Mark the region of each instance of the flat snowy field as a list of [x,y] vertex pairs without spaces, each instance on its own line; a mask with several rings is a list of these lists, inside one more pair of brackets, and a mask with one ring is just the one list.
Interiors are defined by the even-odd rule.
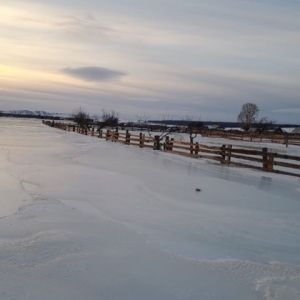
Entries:
[[0,126],[0,299],[28,300],[137,299],[217,299],[221,300],[246,299],[289,300],[300,299],[300,180],[296,178],[225,166],[207,161],[187,158],[132,146],[127,146],[48,127],[35,120],[17,120],[1,118]]

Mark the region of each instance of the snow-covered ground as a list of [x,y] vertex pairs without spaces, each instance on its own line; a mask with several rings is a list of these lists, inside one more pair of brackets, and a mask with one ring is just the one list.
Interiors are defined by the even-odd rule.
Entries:
[[124,299],[216,299],[224,300],[241,299],[291,300],[300,298],[300,181],[296,178],[225,166],[218,164],[110,142],[48,127],[35,120],[0,119],[0,299],[28,300]]

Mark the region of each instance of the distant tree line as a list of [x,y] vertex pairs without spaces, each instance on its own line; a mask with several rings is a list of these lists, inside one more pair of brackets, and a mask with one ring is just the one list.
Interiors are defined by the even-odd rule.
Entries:
[[[102,112],[101,121],[97,121],[98,130],[105,127],[110,126],[117,126],[119,122],[119,117],[118,113],[113,110],[109,111],[103,109]],[[74,122],[78,124],[81,128],[85,128],[90,126],[90,124],[95,122],[95,120],[90,117],[89,113],[86,112],[83,108],[79,107],[78,109],[73,110],[72,114],[71,115]]]
[[[261,132],[272,129],[272,128],[275,123],[275,121],[265,117],[258,119],[259,109],[257,105],[253,103],[244,103],[237,117],[237,121],[241,123],[244,130],[248,131],[251,127],[255,127],[259,131]],[[105,127],[111,127],[118,126],[119,122],[119,114],[114,110],[107,110],[103,109],[101,114],[100,120],[96,121],[96,126],[97,124],[99,130]],[[89,127],[92,123],[95,124],[95,119],[94,121],[82,107],[78,107],[80,108],[74,110],[72,114],[72,118],[81,128]],[[193,118],[188,117],[181,121],[185,122],[188,132],[190,136],[190,141],[192,144],[197,135],[201,130],[205,129],[204,122],[200,121],[200,117],[198,121],[193,120]],[[145,129],[148,129],[149,133],[154,125],[149,122],[150,115],[145,113],[137,116],[137,123]],[[180,129],[175,126],[172,127],[164,126],[164,128],[160,128],[160,139],[162,139],[174,132],[178,131]],[[156,121],[162,124],[168,123],[172,119],[164,117],[161,121]]]

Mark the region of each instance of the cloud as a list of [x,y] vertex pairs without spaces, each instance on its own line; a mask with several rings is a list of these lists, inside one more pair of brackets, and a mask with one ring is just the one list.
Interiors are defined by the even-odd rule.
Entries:
[[300,114],[300,108],[290,108],[286,109],[283,109],[271,110],[271,112],[276,113],[289,113]]
[[66,37],[74,39],[90,41],[96,42],[98,40],[109,39],[110,35],[114,33],[113,29],[107,26],[101,21],[97,20],[92,14],[88,14],[80,17],[80,14],[73,14],[75,15],[70,15],[59,18],[61,19],[55,23],[56,28],[62,32]]
[[[103,108],[113,109],[122,114],[134,115],[146,111],[153,116],[167,110],[173,115],[200,114],[203,120],[235,120],[242,104],[248,102],[258,103],[261,115],[273,118],[280,122],[299,122],[299,86],[300,74],[299,63],[300,39],[299,4],[291,4],[292,0],[279,5],[279,1],[237,0],[186,1],[172,0],[116,1],[44,0],[37,1],[27,0],[9,1],[1,6],[0,60],[6,63],[0,67],[1,92],[0,99],[1,109],[28,109],[27,104],[34,110],[69,111],[84,104],[86,109],[97,112]],[[108,83],[118,80],[118,86]]]
[[64,73],[70,76],[81,79],[88,82],[109,81],[114,80],[126,75],[125,73],[119,71],[111,70],[106,68],[100,67],[81,67],[79,68],[65,68],[61,70]]

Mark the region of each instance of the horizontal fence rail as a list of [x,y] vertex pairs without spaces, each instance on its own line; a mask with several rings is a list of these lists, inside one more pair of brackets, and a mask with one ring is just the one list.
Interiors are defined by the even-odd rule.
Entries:
[[288,145],[293,145],[300,146],[300,134],[283,133],[279,134],[280,133],[251,133],[247,132],[241,133],[226,131],[214,130],[216,131],[210,130],[201,130],[201,134],[203,137],[222,138],[234,140],[246,141],[253,142],[276,143]]
[[202,158],[216,161],[226,165],[232,165],[240,167],[248,168],[285,175],[300,177],[300,157],[296,156],[277,153],[270,151],[267,147],[260,150],[247,149],[232,145],[212,146],[197,143],[192,143],[170,139],[168,135],[163,143],[158,136],[153,137],[147,136],[143,133],[137,134],[133,134],[128,131],[119,133],[118,129],[114,130],[103,130],[95,131],[95,128],[89,129],[63,123],[56,123],[48,121],[43,121],[43,123],[49,126],[69,131],[77,132],[83,134],[104,139],[108,141],[121,143],[121,144],[138,146],[141,148],[150,148],[156,150],[160,149],[161,145],[165,152],[195,158]]

